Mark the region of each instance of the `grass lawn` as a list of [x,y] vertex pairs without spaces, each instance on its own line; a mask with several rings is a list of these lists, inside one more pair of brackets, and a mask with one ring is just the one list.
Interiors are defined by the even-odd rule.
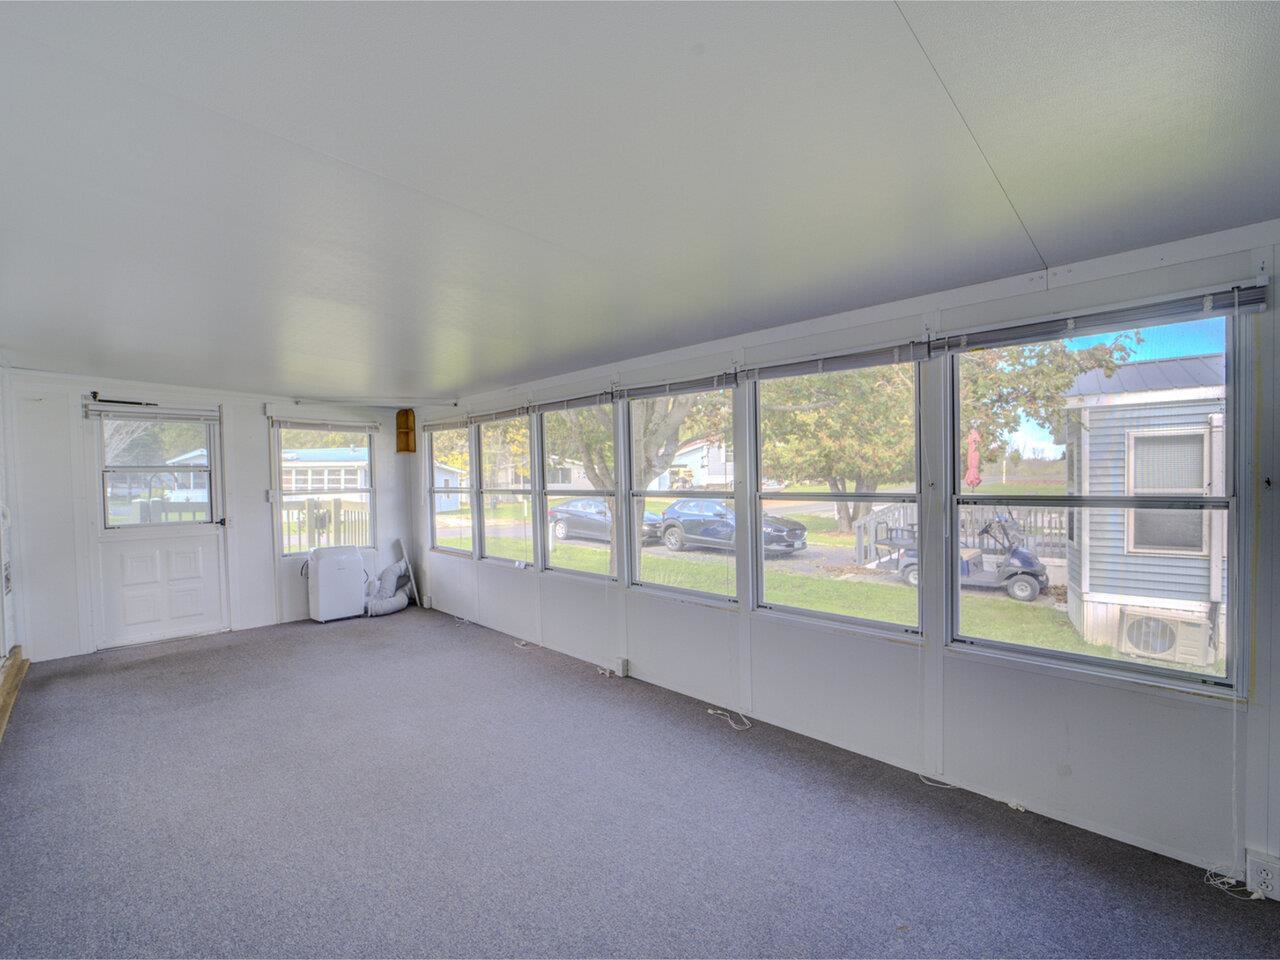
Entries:
[[[825,576],[787,571],[784,561],[768,561],[764,568],[764,600],[770,604],[908,626],[917,625],[916,590],[896,580],[841,580]],[[1066,613],[1043,601],[1028,603],[1013,600],[1001,591],[971,590],[961,591],[961,634],[1029,647],[1084,654],[1100,658],[1117,658],[1114,649],[1085,641],[1072,625]],[[737,583],[732,553],[711,551],[670,552],[658,544],[642,550],[639,575],[643,583],[699,591],[718,596],[733,596]],[[609,545],[578,541],[565,542],[550,540],[552,568],[609,575]],[[489,555],[511,559],[528,559],[526,540],[498,536],[487,541]],[[471,551],[469,532],[463,536],[440,539],[440,545]],[[1187,672],[1223,675],[1225,665],[1221,662],[1201,668],[1179,664]],[[1171,664],[1151,661],[1164,667]]]

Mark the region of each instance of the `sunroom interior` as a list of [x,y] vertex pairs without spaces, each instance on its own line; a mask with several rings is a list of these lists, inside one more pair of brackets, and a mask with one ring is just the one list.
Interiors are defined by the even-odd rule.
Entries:
[[1269,956],[1280,928],[1280,529],[1275,256],[1280,245],[1280,11],[1273,5],[874,3],[850,4],[0,5],[0,373],[0,956]]

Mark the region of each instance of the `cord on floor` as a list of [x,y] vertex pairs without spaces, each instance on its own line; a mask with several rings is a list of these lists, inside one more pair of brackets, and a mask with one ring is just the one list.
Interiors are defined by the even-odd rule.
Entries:
[[919,777],[920,781],[925,784],[930,786],[945,789],[956,789],[955,785],[946,783],[920,774]]
[[1261,900],[1266,898],[1262,893],[1249,891],[1245,884],[1239,880],[1221,871],[1225,868],[1211,867],[1205,870],[1204,883],[1238,900]]
[[[735,711],[732,712],[715,708],[707,708],[707,713],[711,715],[721,717],[728,721],[731,727],[735,730],[741,731],[750,728],[752,724],[742,713]],[[737,714],[739,721],[735,721],[733,717],[733,713]]]

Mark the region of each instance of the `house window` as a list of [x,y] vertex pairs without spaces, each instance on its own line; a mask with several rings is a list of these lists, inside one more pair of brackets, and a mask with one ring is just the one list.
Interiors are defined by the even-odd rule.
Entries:
[[915,629],[919,626],[920,551],[918,517],[916,402],[916,364],[899,363],[760,380],[757,392],[760,463],[754,528],[759,534],[760,604]]
[[545,411],[539,417],[545,484],[543,495],[547,520],[547,568],[616,577],[618,568],[618,527],[616,523],[616,478],[614,442],[614,407],[612,403],[582,405]]
[[635,583],[727,598],[737,599],[736,558],[738,535],[733,494],[733,387],[633,398],[628,403],[632,482],[630,517]]
[[1126,668],[1226,680],[1229,651],[1230,482],[1222,449],[1227,430],[1228,318],[1211,317],[1117,329],[1099,326],[1086,333],[961,348],[954,352],[955,422],[952,553],[956,642],[1012,647],[1041,656],[1123,664]]
[[102,466],[101,481],[104,526],[109,529],[157,524],[192,523],[212,523],[214,519],[211,505],[212,471],[209,451],[215,449],[216,422],[205,420],[155,418],[147,419],[103,415],[98,423]]
[[479,425],[480,488],[482,527],[482,556],[532,563],[534,555],[530,433],[530,417],[522,415],[485,422]]
[[427,483],[431,508],[431,541],[434,549],[472,554],[474,546],[471,483],[471,428],[461,427],[428,431],[427,458],[429,474]]
[[[1210,492],[1209,429],[1186,431],[1131,432],[1128,436],[1129,493],[1135,495],[1199,496]],[[1129,552],[1203,555],[1208,549],[1209,515],[1201,511],[1183,510],[1132,510],[1128,518],[1127,545]]]
[[282,552],[285,556],[303,553],[318,547],[343,546],[370,547],[374,545],[374,495],[370,469],[371,433],[337,429],[334,425],[312,426],[278,423],[275,430],[280,486],[278,517]]

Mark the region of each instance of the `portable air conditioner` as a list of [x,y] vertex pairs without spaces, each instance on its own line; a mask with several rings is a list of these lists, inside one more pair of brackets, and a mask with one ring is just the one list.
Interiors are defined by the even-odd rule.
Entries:
[[1198,612],[1128,607],[1121,611],[1116,650],[1123,655],[1201,666],[1214,662],[1215,652],[1211,644],[1212,628],[1205,615]]
[[366,575],[360,551],[354,547],[326,547],[313,549],[310,553],[306,571],[308,587],[309,611],[311,619],[321,622],[363,615],[365,608],[365,589]]

